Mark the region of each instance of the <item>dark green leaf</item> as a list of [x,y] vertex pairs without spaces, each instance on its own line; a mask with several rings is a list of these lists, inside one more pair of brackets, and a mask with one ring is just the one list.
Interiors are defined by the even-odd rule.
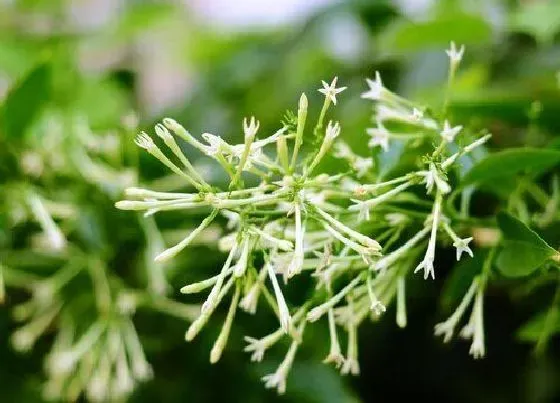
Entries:
[[519,277],[531,274],[549,258],[558,253],[544,241],[539,235],[513,216],[503,212],[498,215],[498,225],[504,238],[503,245],[497,260],[497,266],[502,273],[509,277]]
[[21,138],[27,129],[38,115],[48,100],[50,95],[50,80],[51,72],[48,64],[42,63],[34,69],[18,84],[10,91],[1,110],[1,123],[3,131],[8,138]]
[[535,175],[544,172],[558,164],[560,161],[560,151],[546,149],[524,148],[519,148],[498,152],[490,155],[472,168],[463,178],[462,185],[486,182],[503,178],[511,177],[520,173],[525,173]]

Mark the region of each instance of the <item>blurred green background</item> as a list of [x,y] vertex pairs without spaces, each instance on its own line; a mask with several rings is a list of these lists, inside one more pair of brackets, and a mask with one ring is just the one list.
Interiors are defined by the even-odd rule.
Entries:
[[[456,121],[493,132],[493,148],[559,142],[560,117],[560,2],[553,0],[397,0],[391,1],[277,0],[272,2],[253,0],[0,0],[0,261],[15,273],[21,269],[40,276],[58,266],[33,238],[38,226],[25,218],[22,198],[26,188],[40,189],[45,198],[61,202],[73,212],[65,230],[80,253],[103,261],[107,271],[125,288],[154,290],[163,287],[150,271],[149,248],[155,241],[140,217],[112,208],[125,186],[139,183],[170,191],[181,185],[158,164],[135,149],[133,135],[165,116],[172,116],[195,135],[207,132],[240,139],[242,117],[256,115],[265,131],[276,129],[286,109],[294,108],[302,91],[309,95],[312,111],[320,107],[319,81],[338,76],[341,84],[348,87],[334,113],[344,124],[344,139],[360,151],[372,107],[358,96],[365,88],[364,78],[379,70],[387,87],[428,105],[438,105],[444,92],[448,61],[444,51],[452,40],[467,47],[450,107]],[[433,326],[449,309],[439,297],[446,283],[444,274],[434,282],[412,281],[409,297],[409,326],[403,331],[394,325],[392,308],[380,322],[360,329],[360,377],[342,377],[320,362],[328,349],[328,339],[322,326],[311,327],[291,373],[285,397],[264,389],[260,379],[282,360],[282,351],[273,350],[262,363],[251,363],[243,350],[243,335],[261,336],[274,327],[271,315],[238,315],[224,358],[211,366],[207,356],[221,324],[212,322],[194,342],[184,343],[185,321],[148,310],[138,310],[133,319],[155,374],[154,379],[139,386],[129,400],[140,402],[249,402],[272,401],[308,402],[401,401],[424,399],[436,402],[560,402],[560,345],[554,340],[545,355],[535,358],[531,345],[516,340],[516,331],[542,301],[507,292],[507,284],[489,289],[485,306],[488,357],[473,362],[464,343],[443,344],[432,335]],[[7,295],[0,312],[0,402],[42,402],[43,359],[53,340],[47,333],[27,354],[16,353],[8,341],[16,326],[10,310],[30,297],[19,276],[6,273]],[[214,271],[223,257],[203,244],[185,251],[165,272],[172,298],[188,304],[201,301],[178,293],[181,286]],[[199,218],[171,213],[157,218],[166,242],[181,236]],[[453,255],[441,257],[440,267],[450,267]],[[197,161],[199,170],[206,170],[205,161]]]

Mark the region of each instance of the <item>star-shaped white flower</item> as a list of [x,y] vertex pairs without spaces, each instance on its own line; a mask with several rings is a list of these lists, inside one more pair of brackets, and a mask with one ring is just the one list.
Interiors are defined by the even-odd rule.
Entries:
[[366,129],[366,133],[372,137],[368,143],[368,147],[372,148],[378,146],[380,146],[386,153],[389,148],[389,133],[387,129],[378,121],[378,128],[370,128]]
[[375,100],[380,100],[384,87],[380,75],[378,71],[376,71],[375,76],[375,80],[373,80],[366,78],[366,82],[367,82],[369,89],[365,92],[361,94],[361,98]]
[[459,261],[463,252],[467,253],[471,258],[473,257],[473,253],[469,246],[468,247],[469,242],[474,238],[471,237],[467,237],[469,238],[460,239],[454,242],[453,245],[456,249],[456,257],[457,261]]
[[454,139],[457,135],[462,130],[463,126],[459,125],[460,126],[451,127],[448,121],[446,120],[445,120],[443,129],[440,133],[444,140],[450,143],[454,141]]
[[335,77],[331,83],[331,84],[326,83],[328,82],[322,81],[323,88],[319,89],[318,91],[325,95],[325,97],[329,99],[336,105],[337,101],[336,100],[336,96],[339,92],[340,93],[346,89],[348,87],[342,87],[336,88],[336,85],[338,77]]
[[446,50],[446,53],[449,57],[452,64],[456,65],[461,62],[465,50],[465,46],[463,45],[458,49],[457,49],[455,44],[452,40],[450,44],[450,49]]

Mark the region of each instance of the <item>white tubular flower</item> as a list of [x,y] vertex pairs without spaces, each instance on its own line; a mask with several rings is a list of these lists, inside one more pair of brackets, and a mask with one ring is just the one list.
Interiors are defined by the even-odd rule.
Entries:
[[337,94],[340,93],[346,89],[348,87],[342,87],[336,88],[338,77],[335,77],[331,83],[331,84],[326,83],[328,82],[322,81],[323,88],[319,89],[318,91],[325,95],[326,99],[330,100],[335,106],[337,102],[336,97]]
[[213,346],[211,350],[210,357],[210,363],[216,363],[220,359],[223,351],[227,343],[229,336],[230,331],[235,315],[237,309],[237,305],[239,300],[241,286],[237,285],[234,295],[231,301],[227,316],[219,335]]
[[134,141],[136,145],[148,151],[149,151],[156,147],[155,144],[151,138],[147,133],[143,132],[137,136]]
[[296,201],[293,206],[295,213],[295,250],[291,261],[286,272],[285,280],[290,278],[300,273],[303,267],[304,255],[303,245],[305,232],[302,227],[301,210],[301,206],[299,202],[300,201]]
[[239,306],[249,314],[254,314],[256,311],[261,290],[263,284],[267,274],[267,268],[263,267],[260,271],[257,279],[252,285],[249,290],[240,302]]
[[361,222],[366,221],[366,222],[370,220],[370,208],[368,204],[364,201],[356,201],[358,208],[358,221]]
[[473,309],[473,325],[474,331],[469,353],[476,359],[483,358],[485,355],[485,340],[484,329],[483,310],[483,306],[484,292],[483,287],[479,287],[476,296]]
[[340,132],[340,126],[339,122],[335,122],[334,125],[332,121],[329,121],[328,125],[326,129],[325,137],[325,141],[332,142],[335,138],[339,136]]
[[268,262],[266,262],[267,270],[269,278],[273,286],[274,291],[276,300],[278,307],[278,311],[280,323],[282,330],[287,334],[289,333],[292,325],[292,319],[290,315],[289,310],[286,303],[282,292],[279,285],[275,274],[272,265]]
[[452,66],[455,67],[461,62],[465,50],[465,46],[463,45],[458,49],[456,48],[456,44],[452,40],[450,44],[450,49],[449,49],[445,51],[449,58]]
[[396,290],[397,297],[397,306],[396,321],[397,325],[401,328],[405,328],[407,324],[406,300],[405,291],[405,279],[403,275],[400,275],[397,280],[397,292]]
[[358,359],[358,349],[357,330],[357,326],[352,319],[347,327],[348,335],[348,343],[347,356],[345,360],[341,369],[341,374],[346,375],[346,374],[359,375],[360,369]]
[[48,211],[42,199],[38,196],[31,193],[27,199],[33,214],[35,218],[45,233],[49,246],[54,250],[61,250],[66,247],[67,241],[64,235],[53,219],[51,215]]
[[468,245],[472,240],[472,236],[467,238],[461,239],[456,240],[453,244],[453,245],[456,249],[456,257],[457,261],[459,261],[463,252],[467,253],[472,259],[473,255],[473,252]]
[[200,136],[210,145],[205,147],[205,153],[210,156],[216,156],[225,152],[231,149],[231,148],[221,137],[214,135],[210,133],[204,133]]
[[243,242],[240,256],[236,264],[234,271],[234,277],[240,277],[244,275],[247,269],[249,262],[249,256],[250,256],[252,240],[250,236],[246,235],[244,238]]
[[447,142],[449,143],[453,142],[455,138],[459,133],[462,129],[464,127],[460,125],[453,127],[451,127],[448,121],[449,120],[445,120],[443,129],[440,133],[441,137]]
[[358,178],[362,177],[367,174],[369,170],[373,167],[373,159],[371,158],[356,157],[352,164],[352,167],[356,170],[356,174]]
[[375,313],[376,316],[379,316],[386,312],[386,308],[376,296],[374,292],[372,283],[371,278],[372,277],[368,276],[367,281],[367,288],[368,294],[370,301],[370,307],[371,311]]
[[329,353],[322,363],[333,363],[337,369],[340,369],[344,362],[344,357],[341,352],[341,348],[338,339],[336,330],[336,326],[333,309],[331,308],[328,312],[329,329],[330,339],[330,348]]
[[434,184],[441,193],[446,194],[450,192],[451,188],[449,184],[444,180],[439,172],[436,167],[434,163],[429,163],[429,171],[423,171],[419,172],[419,175],[424,176],[424,182],[426,185],[427,194],[430,194],[433,190]]
[[255,137],[261,123],[252,116],[248,124],[247,119],[248,118],[244,118],[243,123],[243,127],[245,139],[251,139],[251,141]]
[[244,349],[245,352],[253,353],[251,355],[251,361],[261,362],[263,358],[266,351],[267,350],[281,339],[285,334],[282,328],[260,339],[252,338],[254,337],[245,336],[244,339],[248,344]]
[[446,321],[436,324],[434,328],[434,333],[436,336],[443,335],[444,339],[442,340],[446,343],[450,341],[453,335],[454,330],[458,323],[461,319],[465,312],[467,308],[470,304],[478,288],[478,278],[475,278],[472,282],[467,292],[463,297],[459,305],[450,317]]
[[361,98],[377,101],[381,99],[384,88],[379,71],[375,71],[375,80],[373,80],[366,78],[366,80],[369,90],[361,94]]
[[390,136],[388,131],[383,125],[380,121],[377,121],[378,127],[376,128],[370,128],[366,129],[367,134],[371,137],[368,143],[368,147],[372,148],[378,146],[382,148],[385,153],[389,150],[389,138]]
[[435,280],[435,275],[433,263],[435,258],[435,251],[437,235],[439,224],[441,207],[442,199],[441,193],[437,193],[432,212],[432,223],[431,234],[426,253],[424,258],[422,262],[415,268],[414,273],[418,272],[418,271],[423,269],[424,273],[424,280],[431,276]]

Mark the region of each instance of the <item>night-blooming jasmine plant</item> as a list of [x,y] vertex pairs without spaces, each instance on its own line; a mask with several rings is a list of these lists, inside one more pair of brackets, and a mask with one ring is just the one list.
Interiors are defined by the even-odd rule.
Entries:
[[[191,191],[183,193],[159,192],[137,187],[126,189],[126,199],[115,204],[119,209],[144,211],[146,215],[173,210],[203,211],[207,215],[184,239],[160,253],[154,260],[164,262],[179,254],[214,221],[228,220],[227,231],[218,245],[226,255],[223,265],[206,280],[183,286],[181,292],[191,294],[208,290],[199,315],[186,331],[186,340],[193,340],[208,322],[220,304],[228,306],[225,322],[210,354],[210,362],[216,362],[223,352],[238,307],[252,315],[264,302],[277,317],[278,328],[262,338],[246,336],[246,350],[254,361],[261,361],[267,350],[284,338],[291,339],[286,355],[275,372],[263,378],[266,386],[283,393],[299,345],[305,341],[304,330],[309,324],[323,319],[328,323],[330,348],[324,362],[331,363],[344,374],[358,374],[358,327],[367,319],[378,320],[395,297],[397,302],[396,322],[401,328],[407,324],[405,288],[411,270],[422,271],[424,279],[436,277],[436,243],[445,233],[456,249],[458,260],[464,253],[471,256],[470,237],[460,238],[455,231],[453,219],[446,217],[446,200],[452,192],[455,169],[460,159],[487,141],[489,137],[461,139],[463,126],[451,124],[445,116],[439,117],[384,87],[380,74],[376,71],[375,80],[366,80],[369,88],[361,97],[374,101],[374,128],[367,129],[372,157],[359,156],[343,140],[344,124],[326,118],[330,107],[337,104],[337,97],[346,87],[337,87],[337,77],[318,90],[324,95],[322,110],[311,130],[308,120],[308,99],[303,93],[292,119],[271,133],[263,133],[256,118],[245,119],[242,126],[243,142],[235,145],[216,135],[204,132],[199,140],[173,119],[167,118],[155,127],[155,134],[163,143],[146,133],[140,134],[135,142],[184,180]],[[473,339],[472,354],[477,357],[484,355],[484,339],[482,319],[484,280],[475,280],[458,311],[450,320],[436,329],[436,334],[452,335],[454,326],[474,297],[474,308],[465,335]],[[380,155],[376,147],[389,152],[394,141],[423,152],[407,172],[391,175],[376,165]],[[230,180],[227,186],[218,188],[197,172],[174,138],[180,139],[219,165]],[[311,276],[317,284],[306,302],[297,307],[285,298],[284,291],[297,276]],[[324,158],[330,154],[337,158],[341,167],[330,174]],[[347,336],[339,337],[342,329]]]

